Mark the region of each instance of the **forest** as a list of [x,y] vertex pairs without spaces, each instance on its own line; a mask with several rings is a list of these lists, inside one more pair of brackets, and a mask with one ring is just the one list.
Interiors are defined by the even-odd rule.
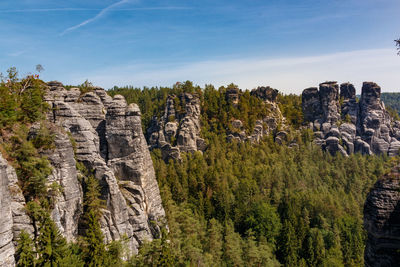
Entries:
[[[122,239],[105,245],[99,223],[103,202],[99,199],[100,191],[99,184],[89,169],[78,163],[84,192],[84,231],[77,243],[67,243],[50,217],[54,197],[61,189],[55,185],[46,183],[46,178],[51,171],[49,161],[39,152],[53,148],[54,132],[47,125],[45,114],[51,109],[44,100],[46,87],[44,82],[32,76],[19,78],[16,70],[12,67],[0,83],[0,148],[3,155],[15,168],[27,205],[27,211],[35,225],[36,234],[34,238],[23,232],[19,238],[17,250],[17,266],[363,266],[363,257],[366,237],[362,221],[364,202],[367,194],[377,179],[390,170],[400,159],[383,156],[372,156],[353,154],[348,157],[326,153],[312,143],[313,133],[302,127],[301,96],[278,94],[277,102],[289,125],[288,132],[298,146],[292,147],[275,143],[272,135],[265,137],[258,145],[247,142],[227,142],[226,137],[232,119],[240,119],[248,132],[253,128],[256,120],[267,115],[261,100],[244,91],[241,95],[237,107],[225,100],[226,89],[238,87],[233,84],[215,89],[211,84],[201,88],[188,81],[169,87],[153,88],[115,87],[109,90],[109,95],[122,94],[131,103],[137,103],[142,113],[142,125],[145,133],[153,116],[160,116],[164,109],[167,96],[184,92],[196,94],[200,97],[202,108],[202,137],[206,140],[207,150],[203,153],[182,153],[182,160],[164,162],[158,149],[152,150],[152,157],[167,219],[160,239],[141,245],[138,255],[128,256]],[[39,134],[33,137],[29,135],[29,126],[36,122],[42,125]],[[81,85],[82,91],[91,90],[87,86]]]
[[391,109],[398,113],[400,116],[400,93],[382,93],[381,96],[382,101],[385,103],[386,107],[386,108]]

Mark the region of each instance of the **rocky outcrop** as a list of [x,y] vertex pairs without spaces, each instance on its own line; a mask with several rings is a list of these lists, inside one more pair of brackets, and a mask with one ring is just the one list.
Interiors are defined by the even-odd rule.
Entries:
[[[275,140],[279,143],[286,141],[287,137],[287,133],[285,130],[285,119],[282,114],[276,101],[278,94],[278,90],[272,88],[268,86],[266,87],[259,87],[251,91],[250,95],[258,98],[262,100],[264,104],[266,110],[268,110],[268,116],[256,121],[253,129],[250,135],[247,135],[245,130],[243,126],[243,122],[239,120],[233,120],[231,124],[232,130],[228,133],[227,137],[228,141],[236,140],[240,142],[249,141],[252,143],[259,143],[264,136],[271,134],[275,134]],[[281,127],[281,131],[278,130],[279,125]]]
[[227,88],[226,92],[225,93],[225,100],[230,103],[231,103],[235,106],[239,103],[240,93],[241,93],[239,89],[235,87],[230,87],[232,88]]
[[250,94],[251,95],[261,99],[265,101],[275,102],[277,98],[279,91],[268,86],[266,87],[258,87],[258,88],[251,91]]
[[180,158],[180,152],[187,152],[204,151],[206,148],[206,143],[200,136],[201,127],[200,123],[201,109],[201,105],[199,97],[196,94],[184,93],[178,96],[172,95],[168,96],[164,113],[159,120],[156,116],[152,119],[150,127],[147,131],[148,141],[150,148],[160,148],[162,152],[162,156],[164,160]]
[[0,156],[0,177],[1,181],[0,186],[0,241],[0,266],[14,266],[15,264],[14,256],[15,252],[15,248],[13,242],[13,233],[12,229],[13,225],[12,217],[11,202],[10,192],[8,186],[9,181],[8,180],[7,169],[8,165],[6,161]]
[[364,226],[368,234],[368,237],[364,255],[365,261],[365,266],[377,267],[384,266],[398,266],[400,259],[400,189],[400,177],[399,166],[392,171],[392,172],[376,183],[374,187],[368,196],[364,208]]
[[381,89],[377,84],[370,82],[363,82],[361,98],[357,101],[355,88],[352,84],[348,83],[341,84],[339,93],[339,85],[335,82],[326,82],[319,85],[319,90],[316,88],[309,88],[304,90],[302,94],[302,106],[305,122],[309,123],[309,127],[314,131],[314,142],[333,154],[340,153],[345,156],[350,154],[359,152],[363,154],[387,154],[391,156],[398,155],[400,146],[399,131],[400,122],[395,122],[390,116],[380,98],[381,93]]
[[22,230],[25,230],[27,233],[32,234],[33,230],[29,216],[26,213],[24,208],[25,204],[25,201],[21,191],[17,183],[18,182],[15,170],[2,156],[0,152],[0,229],[0,266],[15,266],[15,261],[14,257],[16,246],[16,242],[19,235]]
[[48,181],[55,181],[65,188],[63,195],[59,198],[53,211],[52,216],[63,234],[70,240],[74,240],[80,231],[78,222],[82,211],[82,202],[83,196],[81,187],[77,179],[78,175],[73,151],[70,140],[65,132],[69,132],[75,143],[75,158],[89,169],[99,181],[101,188],[101,197],[106,204],[101,221],[101,227],[107,242],[120,239],[125,235],[128,239],[128,246],[134,254],[143,240],[151,240],[159,235],[158,224],[164,219],[164,213],[151,159],[142,131],[140,112],[135,104],[128,105],[123,97],[118,95],[113,98],[109,97],[103,89],[95,88],[90,92],[81,95],[78,89],[65,90],[58,82],[51,82],[46,100],[53,107],[48,119],[65,131],[56,135],[56,149],[51,152],[46,152],[54,170]]
[[[54,207],[52,211],[51,216],[60,230],[69,242],[75,242],[79,232],[79,226],[78,224],[83,211],[83,194],[82,187],[78,179],[79,173],[76,166],[76,161],[74,157],[74,153],[71,141],[67,134],[61,130],[53,126],[52,132],[56,132],[54,140],[55,145],[55,149],[50,149],[42,152],[43,156],[47,157],[53,169],[52,173],[47,180],[49,185],[56,183],[62,188],[61,192],[56,196]],[[31,132],[35,131],[35,125],[31,128]]]

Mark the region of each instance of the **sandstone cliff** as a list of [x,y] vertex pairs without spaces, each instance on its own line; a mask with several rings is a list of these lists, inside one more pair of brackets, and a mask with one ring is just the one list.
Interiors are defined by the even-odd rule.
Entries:
[[25,199],[17,183],[18,182],[16,173],[13,167],[10,166],[0,153],[0,229],[0,266],[15,266],[14,252],[15,254],[16,242],[17,238],[22,230],[24,230],[28,233],[32,234],[33,230],[29,216],[26,213],[24,208],[25,204]]
[[[201,105],[199,97],[195,94],[183,93],[178,96],[172,95],[168,96],[164,113],[160,119],[154,117],[147,132],[150,148],[160,148],[162,152],[162,156],[164,160],[180,158],[180,152],[185,152],[204,151],[206,147],[205,141],[200,136],[201,127],[200,123],[201,111]],[[178,102],[178,106],[176,106],[176,102]]]
[[[139,244],[145,240],[151,240],[159,235],[159,230],[157,223],[164,217],[164,213],[151,159],[143,133],[142,134],[140,111],[135,103],[128,106],[123,96],[117,95],[112,99],[100,88],[96,88],[91,92],[81,95],[78,89],[65,90],[58,82],[51,82],[49,91],[46,98],[53,108],[53,112],[48,117],[53,123],[62,127],[66,132],[70,132],[76,143],[76,159],[84,164],[89,170],[93,170],[95,177],[100,181],[101,189],[101,198],[105,200],[107,208],[103,212],[101,224],[107,242],[120,239],[123,235],[128,237],[130,250],[136,252]],[[77,222],[67,225],[68,220],[72,220],[81,213],[82,194],[76,179],[76,172],[71,145],[61,140],[56,150],[60,153],[64,150],[69,150],[65,154],[71,158],[49,157],[54,167],[56,173],[55,178],[66,183],[66,187],[71,191],[60,203],[53,214],[56,222],[60,217],[59,223],[68,239],[73,240],[79,231]],[[62,205],[68,206],[67,211],[63,209]]]
[[[101,197],[106,203],[100,223],[106,242],[128,237],[128,246],[132,253],[137,253],[138,246],[144,241],[159,237],[160,233],[160,225],[164,223],[165,212],[164,212],[152,162],[146,141],[141,128],[141,112],[136,104],[128,105],[123,97],[118,95],[112,98],[101,88],[96,88],[82,95],[78,88],[66,89],[58,82],[49,82],[46,100],[52,108],[48,115],[49,126],[55,135],[54,148],[40,152],[48,158],[53,170],[48,179],[48,183],[57,183],[62,189],[56,200],[51,215],[58,228],[68,241],[75,241],[82,232],[80,228],[80,220],[83,210],[83,189],[79,177],[83,175],[77,166],[77,162],[82,163],[99,181],[101,188]],[[22,229],[32,234],[32,225],[24,210],[25,200],[19,187],[15,171],[0,154],[0,174],[1,182],[0,207],[1,211],[0,224],[0,266],[14,266],[15,241]],[[32,124],[30,131],[31,138],[40,129],[40,124]]]
[[363,82],[361,98],[357,102],[356,95],[356,91],[353,85],[348,83],[341,84],[339,89],[339,85],[335,82],[326,82],[319,85],[319,89],[315,87],[306,89],[302,92],[302,107],[305,121],[309,123],[309,128],[313,130],[315,138],[314,142],[333,154],[338,152],[346,156],[352,153],[359,152],[363,154],[387,154],[390,156],[398,155],[400,147],[400,122],[392,119],[386,110],[384,104],[380,99],[381,89],[377,84],[370,82]]
[[365,266],[398,266],[400,261],[400,180],[400,170],[399,166],[381,180],[377,182],[369,194],[364,207],[364,226],[368,234],[368,237],[364,255],[365,261]]
[[[286,121],[280,110],[280,109],[276,101],[278,94],[278,90],[272,88],[267,86],[268,87],[259,87],[251,91],[249,94],[260,99],[264,102],[265,108],[268,112],[268,116],[256,121],[255,125],[250,135],[246,134],[242,121],[238,120],[232,121],[233,132],[229,133],[227,137],[228,141],[236,140],[241,142],[248,141],[252,143],[259,143],[265,135],[275,134],[275,142],[281,143],[287,139],[286,125]],[[241,91],[232,89],[226,92],[226,100],[237,106]]]

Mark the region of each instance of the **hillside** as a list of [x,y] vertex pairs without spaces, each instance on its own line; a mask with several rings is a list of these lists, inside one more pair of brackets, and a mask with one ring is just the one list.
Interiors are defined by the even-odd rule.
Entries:
[[234,83],[217,89],[208,84],[204,89],[187,82],[160,88],[114,88],[107,92],[100,88],[87,85],[68,87],[54,81],[46,83],[32,76],[20,78],[11,70],[9,80],[0,82],[1,163],[0,167],[1,189],[1,264],[12,267],[16,261],[21,266],[53,264],[57,266],[358,266],[364,266],[364,252],[367,236],[363,228],[363,208],[366,197],[376,181],[398,163],[398,124],[380,102],[380,87],[372,83],[365,83],[360,101],[356,101],[352,88],[349,84],[322,83],[319,88],[309,88],[301,95],[284,95],[269,87],[259,87],[251,91],[240,90]]

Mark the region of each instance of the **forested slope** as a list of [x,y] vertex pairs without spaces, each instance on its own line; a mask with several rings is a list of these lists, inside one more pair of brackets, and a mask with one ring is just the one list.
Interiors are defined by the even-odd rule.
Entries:
[[[363,266],[366,236],[362,221],[365,198],[375,182],[398,162],[398,156],[350,154],[346,156],[328,153],[315,144],[315,133],[304,125],[301,96],[295,95],[284,95],[269,87],[261,87],[254,91],[240,90],[234,83],[217,89],[210,84],[202,88],[189,82],[179,83],[170,88],[114,88],[108,92],[114,99],[109,98],[102,89],[85,84],[76,89],[53,82],[47,84],[32,76],[21,79],[17,77],[15,70],[11,68],[8,79],[0,83],[1,152],[7,163],[16,170],[21,198],[20,205],[26,206],[27,228],[12,241],[16,244],[15,259],[20,266],[48,266],[170,266]],[[163,145],[150,147],[153,166],[147,165],[147,169],[154,168],[167,220],[162,224],[146,210],[151,204],[144,193],[140,193],[150,180],[140,180],[140,166],[144,166],[141,155],[148,153],[142,132],[149,138],[152,123],[163,118],[168,125],[175,125],[184,135],[175,133],[164,140],[173,148],[200,139],[205,142],[201,149],[188,152],[181,149],[176,159],[163,157]],[[54,214],[55,207],[59,207],[60,196],[64,196],[68,185],[52,182],[50,174],[56,170],[63,173],[54,163],[54,152],[60,153],[60,135],[71,151],[75,180],[81,191],[77,213],[81,217],[74,240],[66,239],[62,223]],[[129,212],[129,220],[116,223],[118,213]],[[201,130],[194,136],[191,131],[194,119],[198,120]],[[128,236],[121,233],[132,226],[139,230]],[[139,254],[133,255],[127,249],[140,244]],[[10,171],[1,173],[1,178],[7,181]],[[173,107],[175,116],[163,116]]]
[[385,103],[386,107],[388,107],[392,109],[400,115],[400,93],[382,93],[381,98],[384,103]]
[[227,142],[226,136],[231,130],[231,122],[239,118],[250,132],[256,120],[268,115],[260,100],[246,92],[241,95],[237,104],[230,103],[225,96],[227,91],[235,85],[216,89],[210,86],[201,91],[188,83],[169,89],[165,88],[159,91],[155,88],[144,90],[141,95],[139,89],[115,88],[109,93],[122,93],[129,100],[138,102],[145,115],[150,102],[159,103],[159,117],[164,109],[162,98],[166,99],[166,95],[187,92],[199,94],[202,101],[202,134],[209,146],[204,153],[184,154],[181,161],[164,161],[158,149],[153,150],[153,159],[168,219],[170,231],[168,237],[172,243],[149,244],[143,247],[137,259],[140,263],[150,261],[167,259],[173,265],[230,266],[270,266],[282,264],[286,266],[363,266],[363,255],[366,237],[362,223],[362,210],[366,195],[377,179],[393,165],[396,159],[385,156],[363,156],[355,153],[347,157],[326,153],[312,143],[314,133],[302,127],[301,97],[293,95],[278,95],[277,102],[288,123],[289,139],[299,146],[289,147],[287,143],[280,145],[274,142],[274,132],[257,145],[246,142]]

